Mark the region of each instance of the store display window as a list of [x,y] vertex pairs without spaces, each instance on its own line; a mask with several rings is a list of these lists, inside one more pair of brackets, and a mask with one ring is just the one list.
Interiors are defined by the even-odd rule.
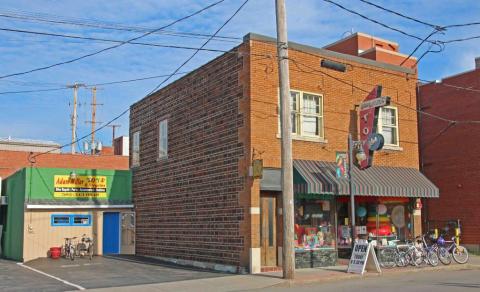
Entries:
[[297,250],[334,249],[336,244],[335,233],[335,214],[334,201],[331,199],[297,199],[295,203],[295,244]]

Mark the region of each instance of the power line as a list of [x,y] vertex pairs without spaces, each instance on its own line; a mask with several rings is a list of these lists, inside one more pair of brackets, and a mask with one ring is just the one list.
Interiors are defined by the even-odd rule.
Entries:
[[[88,137],[104,128],[108,126],[129,112],[130,108],[128,108],[106,123],[99,127],[94,131],[80,138],[73,142],[62,145],[59,149],[62,149],[82,140]],[[208,44],[208,42],[226,26],[239,12],[246,4],[250,0],[245,0],[241,5],[227,21],[223,23],[220,27],[202,46],[202,47]],[[198,50],[193,54],[184,62],[172,73],[153,90],[154,91],[160,86],[173,76],[178,73],[179,70],[190,60],[201,50]],[[29,157],[29,160],[33,160],[38,156],[52,152],[54,150],[51,150],[39,153],[38,153]],[[152,92],[143,97],[144,98],[150,95]]]
[[423,21],[404,14],[398,12],[384,7],[371,2],[366,0],[358,0],[365,3],[369,5],[393,14],[410,20],[424,25],[429,26],[435,29],[441,28],[440,27],[440,26]]
[[[52,33],[46,32],[41,32],[28,30],[24,30],[5,28],[0,28],[0,31],[13,32],[28,34],[56,37],[75,39],[94,41],[106,42],[123,44],[125,41],[111,39],[101,38],[88,37],[73,35]],[[168,48],[184,49],[189,50],[197,50],[198,48],[193,47],[173,45],[152,43],[138,42],[131,41],[127,44],[137,45],[157,47]],[[217,49],[210,49],[202,48],[201,50],[205,51],[218,52],[227,52],[229,51]]]
[[0,95],[13,94],[28,93],[45,92],[57,91],[69,89],[66,87],[60,87],[62,88],[58,88],[40,89],[29,90],[19,91],[14,91],[0,92]]
[[[133,26],[128,26],[119,24],[103,22],[96,20],[66,19],[67,18],[49,14],[25,13],[0,12],[0,17],[15,19],[22,21],[33,22],[39,22],[63,25],[61,24],[76,26],[80,26],[100,29],[121,31],[134,32],[147,32],[153,30],[152,28]],[[204,39],[209,37],[210,35],[206,34],[189,32],[184,32],[169,30],[162,30],[154,33],[157,34],[173,36],[185,38],[191,38]],[[241,38],[226,36],[215,36],[214,41],[231,42],[237,43]]]
[[358,16],[364,19],[379,25],[383,27],[410,37],[422,41],[422,38],[399,29],[395,28],[391,26],[381,22],[373,19],[353,10],[331,0],[324,0],[322,1],[330,3],[350,13]]
[[226,22],[223,23],[217,30],[207,41],[203,43],[201,47],[198,49],[188,58],[176,69],[174,70],[172,74],[165,79],[152,90],[148,95],[152,94],[154,92],[164,84],[180,70],[192,59],[199,53],[201,49],[202,49],[225,27],[240,11],[246,4],[249,0],[245,0],[235,12],[228,18]]
[[26,71],[4,75],[0,76],[0,80],[1,79],[9,77],[27,74],[34,72],[48,69],[54,67],[71,63],[86,58],[117,48],[131,42],[147,36],[151,34],[161,30],[169,27],[177,23],[187,19],[198,14],[215,6],[225,1],[224,0],[220,0],[201,9],[191,14],[176,20],[166,25],[138,36],[139,37],[132,38],[119,44],[102,49],[98,51],[81,56],[67,61],[61,62],[46,66],[33,69]]

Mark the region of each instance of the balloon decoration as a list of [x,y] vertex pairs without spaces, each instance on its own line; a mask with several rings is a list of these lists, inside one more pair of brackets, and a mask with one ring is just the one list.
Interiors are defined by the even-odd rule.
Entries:
[[386,205],[382,204],[379,204],[377,208],[378,208],[378,214],[383,215],[387,213],[387,209]]
[[358,217],[365,217],[367,213],[367,211],[365,207],[361,206],[359,207],[358,207],[356,212]]

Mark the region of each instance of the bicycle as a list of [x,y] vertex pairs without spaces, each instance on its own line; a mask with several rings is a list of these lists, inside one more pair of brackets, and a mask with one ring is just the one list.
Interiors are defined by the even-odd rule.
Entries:
[[79,256],[81,256],[88,255],[90,260],[92,260],[93,256],[93,239],[89,237],[86,236],[86,234],[83,234],[81,238],[80,242],[77,243],[76,251],[76,255]]
[[421,251],[422,255],[423,261],[424,262],[431,265],[432,266],[437,266],[439,263],[439,257],[437,251],[437,247],[433,245],[429,246],[428,245],[425,238],[426,234],[416,237],[416,241],[420,243],[420,246],[416,248]]
[[73,261],[75,256],[75,246],[73,242],[73,240],[77,238],[78,237],[73,237],[71,238],[65,238],[64,251],[64,255],[66,259],[69,259]]
[[408,246],[406,245],[401,245],[397,244],[400,240],[394,240],[388,241],[394,244],[393,246],[391,245],[381,248],[378,254],[378,260],[380,265],[384,268],[393,268],[397,266],[400,267],[404,267],[409,264],[407,263],[411,260],[407,259],[406,253],[407,252],[400,250]]
[[[469,256],[468,251],[465,247],[456,244],[455,237],[452,237],[452,240],[450,241],[445,240],[441,234],[437,240],[437,244],[439,247],[439,252],[438,250],[440,260],[442,263],[447,265],[451,263],[451,257],[459,264],[464,264],[468,262]],[[448,247],[447,244],[451,244]]]

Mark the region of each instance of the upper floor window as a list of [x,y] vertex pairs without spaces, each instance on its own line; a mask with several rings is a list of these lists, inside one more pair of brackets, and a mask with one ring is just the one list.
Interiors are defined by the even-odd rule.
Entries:
[[378,132],[382,134],[385,140],[385,145],[390,145],[397,146],[399,145],[398,124],[398,115],[397,108],[389,106],[387,107],[381,107],[379,111],[378,126]]
[[322,138],[324,137],[323,126],[323,97],[320,95],[313,94],[300,91],[291,91],[291,99],[290,103],[291,107],[292,131],[292,135]]
[[168,155],[168,120],[166,119],[159,122],[159,158],[166,158]]
[[136,167],[140,165],[140,131],[137,131],[133,133],[132,142],[132,152],[131,167]]

